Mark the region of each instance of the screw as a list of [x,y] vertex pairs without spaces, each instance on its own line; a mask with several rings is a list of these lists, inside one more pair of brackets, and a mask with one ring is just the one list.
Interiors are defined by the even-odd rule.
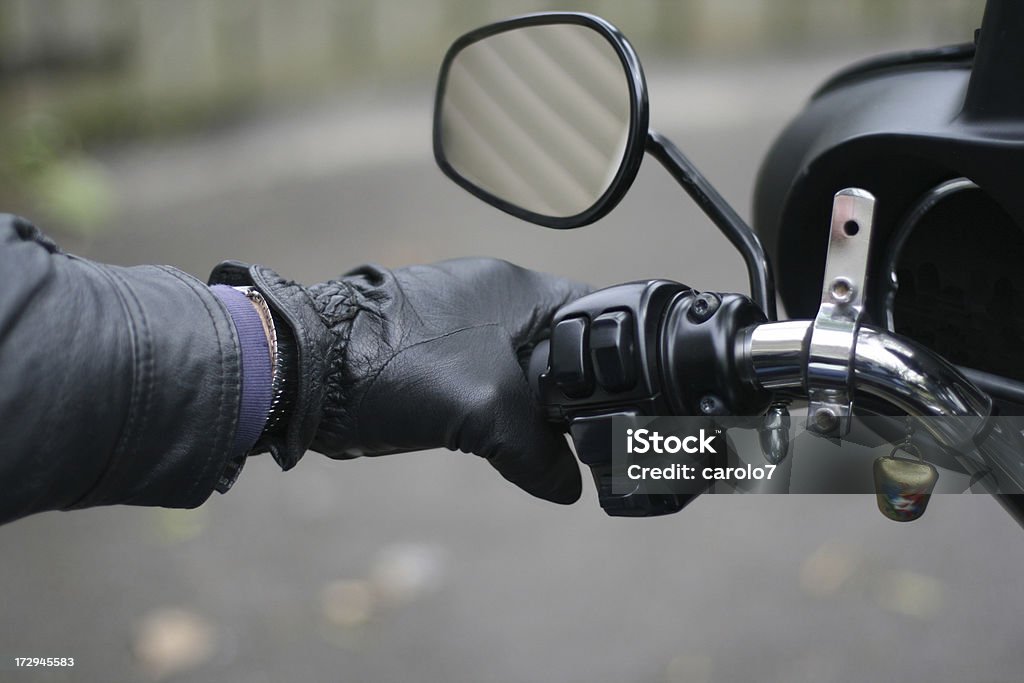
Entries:
[[853,284],[849,279],[842,277],[838,277],[831,282],[830,289],[830,293],[833,300],[838,303],[847,303],[852,300],[855,292],[855,288]]
[[721,301],[715,294],[709,293],[703,293],[698,295],[691,305],[689,316],[692,322],[701,323],[706,321],[711,318],[720,306]]
[[823,432],[830,432],[834,430],[838,424],[838,419],[834,411],[829,408],[819,408],[815,413],[814,418],[816,427]]
[[725,413],[725,407],[721,400],[716,396],[712,394],[708,394],[701,398],[699,402],[699,407],[702,413],[706,415],[721,415]]

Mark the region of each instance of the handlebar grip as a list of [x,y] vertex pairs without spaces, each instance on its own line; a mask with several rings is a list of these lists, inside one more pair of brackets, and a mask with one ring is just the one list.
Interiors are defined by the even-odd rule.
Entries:
[[591,468],[603,510],[613,516],[648,516],[676,512],[691,500],[692,496],[613,492],[612,421],[615,416],[740,415],[766,408],[771,394],[738,379],[736,341],[745,327],[765,321],[764,313],[747,297],[737,294],[698,293],[682,284],[662,279],[613,286],[593,293],[564,306],[553,318],[551,338],[532,349],[526,368],[529,382],[549,420],[571,435],[579,460]]

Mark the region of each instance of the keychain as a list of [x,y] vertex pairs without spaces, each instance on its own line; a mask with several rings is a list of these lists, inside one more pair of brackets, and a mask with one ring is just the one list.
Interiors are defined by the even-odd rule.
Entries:
[[[935,467],[924,461],[917,446],[912,443],[912,434],[910,424],[908,419],[907,433],[903,442],[896,444],[888,456],[877,458],[874,463],[874,475],[877,503],[880,511],[889,519],[902,522],[913,521],[921,517],[924,513],[938,478],[938,473]],[[900,451],[916,458],[916,461],[896,456]]]

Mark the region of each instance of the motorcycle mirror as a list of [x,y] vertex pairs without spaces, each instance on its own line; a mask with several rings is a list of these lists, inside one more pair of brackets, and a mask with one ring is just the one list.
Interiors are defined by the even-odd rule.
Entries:
[[507,213],[550,228],[577,228],[599,220],[619,202],[635,178],[645,151],[650,152],[669,172],[742,255],[747,266],[752,298],[772,321],[777,318],[772,267],[758,236],[693,164],[668,138],[648,128],[649,114],[644,74],[632,46],[616,28],[599,17],[582,13],[538,13],[491,24],[464,35],[453,44],[443,60],[435,102],[433,136],[435,158],[442,171],[469,192]]
[[645,79],[633,48],[616,28],[598,17],[581,13],[540,13],[491,24],[463,36],[446,53],[441,69],[435,102],[433,140],[435,159],[445,174],[473,194],[507,213],[550,228],[573,228],[590,224],[605,215],[619,202],[635,178],[645,150],[649,119]]

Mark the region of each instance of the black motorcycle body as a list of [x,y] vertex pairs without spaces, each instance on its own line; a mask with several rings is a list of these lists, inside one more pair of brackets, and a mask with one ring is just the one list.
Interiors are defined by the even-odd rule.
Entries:
[[[862,187],[878,197],[872,239],[866,307],[867,319],[928,346],[965,370],[973,380],[996,397],[1005,411],[1024,411],[1024,289],[1020,277],[1024,261],[1024,4],[1015,0],[989,0],[977,43],[876,58],[842,71],[818,89],[806,107],[779,137],[761,165],[754,196],[754,224],[776,269],[780,297],[791,318],[813,317],[818,306],[828,234],[819,228],[828,222],[834,193],[845,187]],[[941,198],[933,191],[955,179],[965,179],[976,185]],[[900,285],[888,303],[892,264]]]

